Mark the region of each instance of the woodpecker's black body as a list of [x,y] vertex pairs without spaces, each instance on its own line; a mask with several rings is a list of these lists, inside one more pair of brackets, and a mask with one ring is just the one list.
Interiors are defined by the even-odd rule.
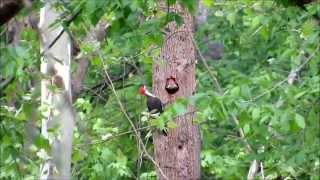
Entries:
[[152,113],[162,113],[163,111],[163,104],[159,98],[153,96],[147,95],[146,94],[147,98],[147,107],[149,112]]
[[[148,110],[151,114],[162,113],[164,110],[164,105],[160,99],[147,90],[145,86],[141,86],[139,89],[139,93],[147,97],[147,106]],[[167,132],[164,130],[162,130],[162,134],[166,136],[167,136]]]
[[162,113],[164,109],[163,104],[160,99],[147,90],[145,86],[144,85],[139,88],[139,92],[142,96],[143,95],[147,97],[147,107],[149,112],[153,114],[158,113]]

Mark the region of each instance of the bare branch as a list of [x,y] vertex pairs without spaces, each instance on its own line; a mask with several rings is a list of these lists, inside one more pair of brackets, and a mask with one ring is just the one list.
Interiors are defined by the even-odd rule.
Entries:
[[[83,57],[81,57],[78,62],[78,66],[76,71],[73,75],[72,80],[73,100],[74,100],[78,97],[80,93],[83,88],[83,81],[85,77],[89,63],[89,57],[87,56]],[[84,39],[84,41],[94,41],[92,42],[102,41],[104,38],[106,34],[106,31],[108,27],[108,23],[106,21],[100,20],[96,26],[89,31],[87,35]]]
[[[134,131],[134,130],[130,130],[125,132],[124,132],[113,135],[108,138],[100,140],[96,140],[92,142],[88,143],[79,144],[75,147],[87,146],[90,145],[94,145],[104,143],[113,139],[117,137],[133,133]],[[144,127],[139,128],[135,129],[138,131],[140,131],[153,127],[151,126],[146,126]]]
[[247,180],[254,180],[257,172],[259,168],[259,162],[258,164],[257,160],[253,160],[255,161],[251,161],[253,162],[251,163],[247,177]]
[[223,90],[222,90],[220,85],[216,77],[212,72],[209,67],[199,48],[196,42],[192,36],[192,40],[195,47],[200,56],[200,58],[208,72],[214,84],[217,88],[219,93],[223,94]]
[[[44,49],[40,54],[40,56],[44,56],[49,49],[55,44],[65,31],[65,27],[63,27],[57,35],[49,44],[49,45],[44,48]],[[77,18],[80,13],[81,13],[82,9],[81,9],[77,11],[71,18],[66,21],[65,26],[68,27],[71,23],[73,21]]]
[[0,91],[1,91],[6,88],[6,86],[10,84],[14,79],[13,77],[10,77],[6,79],[0,83]]

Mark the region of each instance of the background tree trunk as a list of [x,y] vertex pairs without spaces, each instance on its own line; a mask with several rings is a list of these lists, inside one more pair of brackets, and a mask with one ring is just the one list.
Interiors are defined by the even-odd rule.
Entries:
[[[160,52],[160,58],[154,61],[153,70],[153,93],[157,96],[165,103],[172,103],[178,98],[191,96],[195,91],[196,84],[195,81],[195,49],[193,43],[193,17],[184,9],[179,5],[177,4],[170,8],[170,11],[179,13],[184,22],[180,27],[177,27],[176,23],[171,21],[165,29],[166,33],[165,41]],[[155,159],[167,177],[171,180],[177,180],[200,179],[200,138],[198,126],[192,123],[195,115],[193,107],[188,106],[187,111],[184,115],[179,116],[175,120],[177,128],[170,130],[166,136],[157,132],[153,135]],[[165,89],[166,79],[171,76],[177,79],[176,80],[179,86],[179,91],[170,96]],[[158,179],[166,179],[158,172],[157,171]]]
[[2,25],[8,21],[18,13],[23,7],[23,1],[21,0],[0,0],[0,26]]
[[[72,141],[74,122],[74,115],[71,103],[71,79],[70,70],[71,65],[70,61],[71,57],[71,39],[65,31],[62,35],[51,48],[48,48],[49,44],[54,40],[61,31],[63,27],[61,26],[56,26],[50,27],[50,25],[58,19],[59,15],[53,7],[53,1],[46,1],[45,6],[41,9],[39,27],[41,34],[41,41],[42,39],[41,50],[44,54],[41,64],[41,73],[43,74],[43,78],[41,82],[41,104],[43,111],[44,118],[42,122],[42,133],[44,137],[48,138],[51,146],[51,154],[45,159],[40,171],[40,179],[71,179],[71,163]],[[58,89],[58,91],[53,91],[49,89],[50,86]],[[54,133],[49,133],[47,129],[53,129]]]

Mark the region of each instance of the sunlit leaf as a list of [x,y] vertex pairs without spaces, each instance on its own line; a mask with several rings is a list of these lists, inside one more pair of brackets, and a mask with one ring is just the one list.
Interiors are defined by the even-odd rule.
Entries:
[[295,117],[295,121],[300,128],[304,129],[305,127],[306,126],[304,117],[299,114],[296,114]]

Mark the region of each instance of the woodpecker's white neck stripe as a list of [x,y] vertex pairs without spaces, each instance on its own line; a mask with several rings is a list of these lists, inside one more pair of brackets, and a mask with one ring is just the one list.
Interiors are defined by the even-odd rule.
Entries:
[[148,96],[155,97],[157,97],[151,93],[147,90],[145,90],[145,94]]

